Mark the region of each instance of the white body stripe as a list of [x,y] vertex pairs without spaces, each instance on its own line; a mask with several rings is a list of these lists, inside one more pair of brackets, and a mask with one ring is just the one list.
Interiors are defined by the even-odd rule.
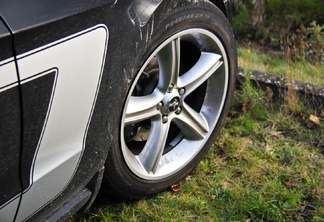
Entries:
[[108,31],[105,25],[99,25],[97,26],[38,49],[29,52],[18,57],[18,65],[20,77],[23,80],[49,69],[56,69],[57,72],[55,92],[52,96],[51,107],[49,107],[47,115],[47,120],[44,125],[42,136],[39,142],[38,149],[34,158],[34,165],[32,175],[32,184],[28,190],[23,194],[17,220],[20,221],[37,211],[62,192],[73,176],[84,151],[85,140],[100,83],[105,58],[108,39]]
[[0,92],[4,91],[14,86],[16,86],[18,85],[18,81],[16,69],[15,65],[14,58],[12,58],[0,62]]

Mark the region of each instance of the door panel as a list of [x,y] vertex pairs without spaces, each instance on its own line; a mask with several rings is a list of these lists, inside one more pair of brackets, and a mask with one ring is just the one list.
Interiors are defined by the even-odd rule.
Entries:
[[[22,162],[22,174],[24,190],[17,218],[19,222],[40,209],[60,194],[69,183],[75,172],[85,147],[85,139],[95,103],[104,63],[108,38],[108,31],[105,25],[98,25],[47,45],[17,56],[17,61],[22,91],[24,128],[23,141],[23,157],[27,156],[28,160]],[[31,129],[33,135],[27,135]],[[40,93],[44,95],[36,95]]]
[[3,59],[0,63],[0,141],[0,217],[0,221],[9,221],[14,218],[19,201],[19,199],[22,189],[21,190],[19,166],[21,143],[21,115],[18,80],[14,58],[12,52],[12,42],[10,33],[2,22],[0,17],[0,58]]

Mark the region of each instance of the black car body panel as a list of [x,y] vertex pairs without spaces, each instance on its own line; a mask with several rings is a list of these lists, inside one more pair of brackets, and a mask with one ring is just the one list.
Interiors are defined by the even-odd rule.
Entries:
[[1,16],[0,19],[0,37],[1,41],[0,56],[0,60],[2,61],[8,58],[13,57],[13,49],[12,38],[11,34],[5,24],[6,23],[3,23]]
[[[134,74],[140,68],[135,64],[142,59],[143,53],[139,46],[144,45],[150,37],[153,12],[170,3],[162,0],[131,1],[111,0],[57,0],[41,1],[1,0],[0,5],[0,70],[10,63],[11,76],[17,80],[9,80],[10,87],[3,83],[0,87],[0,117],[2,121],[0,127],[0,156],[1,160],[0,167],[7,170],[0,170],[0,212],[12,213],[3,219],[21,221],[26,220],[38,221],[50,218],[54,215],[55,220],[74,212],[82,206],[68,205],[73,200],[79,200],[84,204],[94,201],[89,196],[97,193],[102,176],[98,176],[98,172],[102,171],[110,147],[118,143],[117,137],[118,131],[116,127],[119,123],[126,93]],[[106,52],[102,61],[101,72],[95,92],[83,139],[83,148],[78,159],[71,177],[59,192],[50,197],[39,207],[35,210],[25,205],[29,201],[23,199],[34,186],[32,172],[35,166],[40,144],[43,138],[54,104],[53,100],[57,97],[58,85],[57,79],[61,77],[61,67],[49,66],[41,71],[30,74],[25,74],[24,61],[36,56],[35,66],[41,65],[42,61],[37,61],[36,55],[83,36],[100,28],[107,30]],[[230,1],[219,1],[213,1],[226,14]],[[54,174],[52,180],[53,182],[61,180],[59,176]],[[64,211],[60,210],[63,205],[68,207]],[[131,73],[125,70],[133,70]],[[43,184],[49,186],[52,184]]]

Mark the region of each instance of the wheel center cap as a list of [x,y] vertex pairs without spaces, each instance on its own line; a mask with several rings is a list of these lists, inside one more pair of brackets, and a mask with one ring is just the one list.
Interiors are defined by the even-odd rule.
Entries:
[[170,112],[174,112],[175,111],[179,108],[180,104],[180,98],[176,96],[177,97],[173,97],[170,101],[169,99],[168,105],[167,105]]

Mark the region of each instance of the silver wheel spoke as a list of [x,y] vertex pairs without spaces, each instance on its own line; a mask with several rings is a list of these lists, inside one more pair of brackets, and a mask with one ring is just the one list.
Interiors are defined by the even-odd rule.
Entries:
[[177,85],[177,80],[179,75],[180,59],[180,37],[172,41],[171,41],[171,42],[158,52],[157,57],[159,63],[160,71],[160,76],[159,80],[158,87],[162,92],[166,92],[168,88],[171,84]]
[[201,56],[197,62],[188,72],[183,75],[179,77],[178,83],[178,87],[181,88],[185,87],[186,89],[186,95],[190,94],[190,93],[196,89],[210,77],[223,63],[223,62],[219,60],[221,59],[221,55],[220,55],[213,53],[202,52]]
[[184,104],[182,113],[174,119],[175,122],[183,133],[184,133],[186,139],[193,140],[200,140],[205,138],[205,133],[209,132],[209,126],[205,118],[202,114],[198,113],[189,106]]
[[157,105],[161,100],[163,98],[163,94],[161,93],[157,90],[155,90],[152,94],[145,96],[141,96],[137,97],[135,96],[131,96],[129,101],[128,104],[125,117],[125,125],[133,123],[142,121],[143,120],[149,119],[154,116],[159,114],[159,112],[157,109]]
[[159,119],[157,120],[152,121],[150,134],[145,146],[141,153],[138,155],[138,159],[147,172],[148,173],[152,172],[154,173],[161,157],[165,146],[169,130],[170,122],[163,124],[161,119]]

